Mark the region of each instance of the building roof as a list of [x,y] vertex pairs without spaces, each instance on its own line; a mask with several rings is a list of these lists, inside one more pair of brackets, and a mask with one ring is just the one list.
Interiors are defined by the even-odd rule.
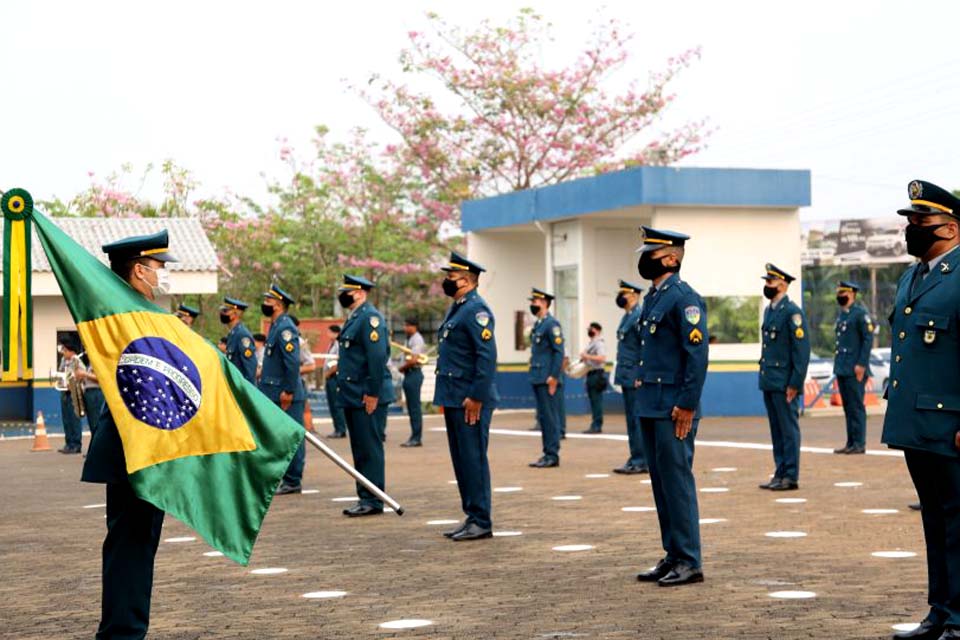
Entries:
[[461,221],[463,231],[473,231],[590,214],[637,206],[679,206],[765,208],[795,208],[811,205],[811,179],[809,170],[772,170],[712,168],[638,167],[579,179],[554,185],[463,202]]
[[[57,226],[89,252],[107,265],[107,257],[101,250],[102,245],[125,237],[151,234],[166,228],[169,233],[170,251],[179,261],[168,265],[171,271],[200,272],[216,272],[219,264],[216,253],[199,220],[194,218],[49,218]],[[50,272],[51,268],[34,228],[32,244],[32,266],[34,272]],[[2,242],[0,242],[0,265],[2,265]],[[3,228],[3,220],[0,218],[0,232]]]

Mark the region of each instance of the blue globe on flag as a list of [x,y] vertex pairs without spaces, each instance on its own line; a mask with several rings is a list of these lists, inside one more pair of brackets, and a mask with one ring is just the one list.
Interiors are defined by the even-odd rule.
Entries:
[[155,337],[144,337],[132,341],[124,350],[119,359],[116,376],[117,383],[121,398],[133,417],[147,426],[168,431],[180,428],[195,416],[200,407],[202,394],[200,373],[194,363],[182,350],[166,339]]

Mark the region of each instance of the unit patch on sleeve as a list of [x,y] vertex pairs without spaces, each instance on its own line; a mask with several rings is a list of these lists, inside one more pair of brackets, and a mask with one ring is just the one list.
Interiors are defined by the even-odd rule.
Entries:
[[701,311],[699,307],[695,305],[690,305],[692,306],[687,306],[684,310],[684,315],[687,322],[694,325],[698,324],[701,318]]

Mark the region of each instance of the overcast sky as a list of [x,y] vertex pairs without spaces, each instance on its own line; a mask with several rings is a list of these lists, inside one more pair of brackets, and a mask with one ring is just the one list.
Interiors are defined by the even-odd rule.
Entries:
[[[285,175],[277,156],[279,136],[289,138],[304,154],[314,126],[323,122],[339,133],[362,124],[386,141],[388,134],[365,104],[345,88],[344,79],[362,82],[370,73],[397,74],[396,55],[406,42],[406,31],[424,29],[427,9],[465,26],[487,17],[502,21],[523,5],[535,8],[555,23],[558,45],[543,49],[544,65],[558,64],[589,35],[584,26],[598,15],[591,3],[486,1],[474,3],[413,0],[336,3],[312,1],[235,2],[167,0],[163,2],[29,0],[0,6],[0,189],[23,185],[40,198],[71,196],[89,185],[88,170],[103,176],[128,161],[138,166],[171,158],[194,173],[208,196],[230,190],[264,199],[264,177]],[[924,178],[948,188],[960,188],[960,36],[960,2],[823,2],[607,1],[603,15],[618,18],[635,34],[631,64],[621,76],[644,78],[670,55],[701,45],[704,57],[674,85],[679,98],[663,126],[706,116],[715,130],[708,150],[682,164],[714,167],[803,168],[813,171],[813,206],[803,212],[804,219],[887,215],[904,202],[909,179]]]

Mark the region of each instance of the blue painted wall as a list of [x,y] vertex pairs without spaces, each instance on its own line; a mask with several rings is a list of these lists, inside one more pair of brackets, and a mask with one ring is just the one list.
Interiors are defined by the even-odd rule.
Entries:
[[811,178],[808,170],[779,170],[639,167],[549,186],[465,202],[462,206],[462,227],[465,232],[588,214],[632,206],[647,205],[797,208],[811,204]]

